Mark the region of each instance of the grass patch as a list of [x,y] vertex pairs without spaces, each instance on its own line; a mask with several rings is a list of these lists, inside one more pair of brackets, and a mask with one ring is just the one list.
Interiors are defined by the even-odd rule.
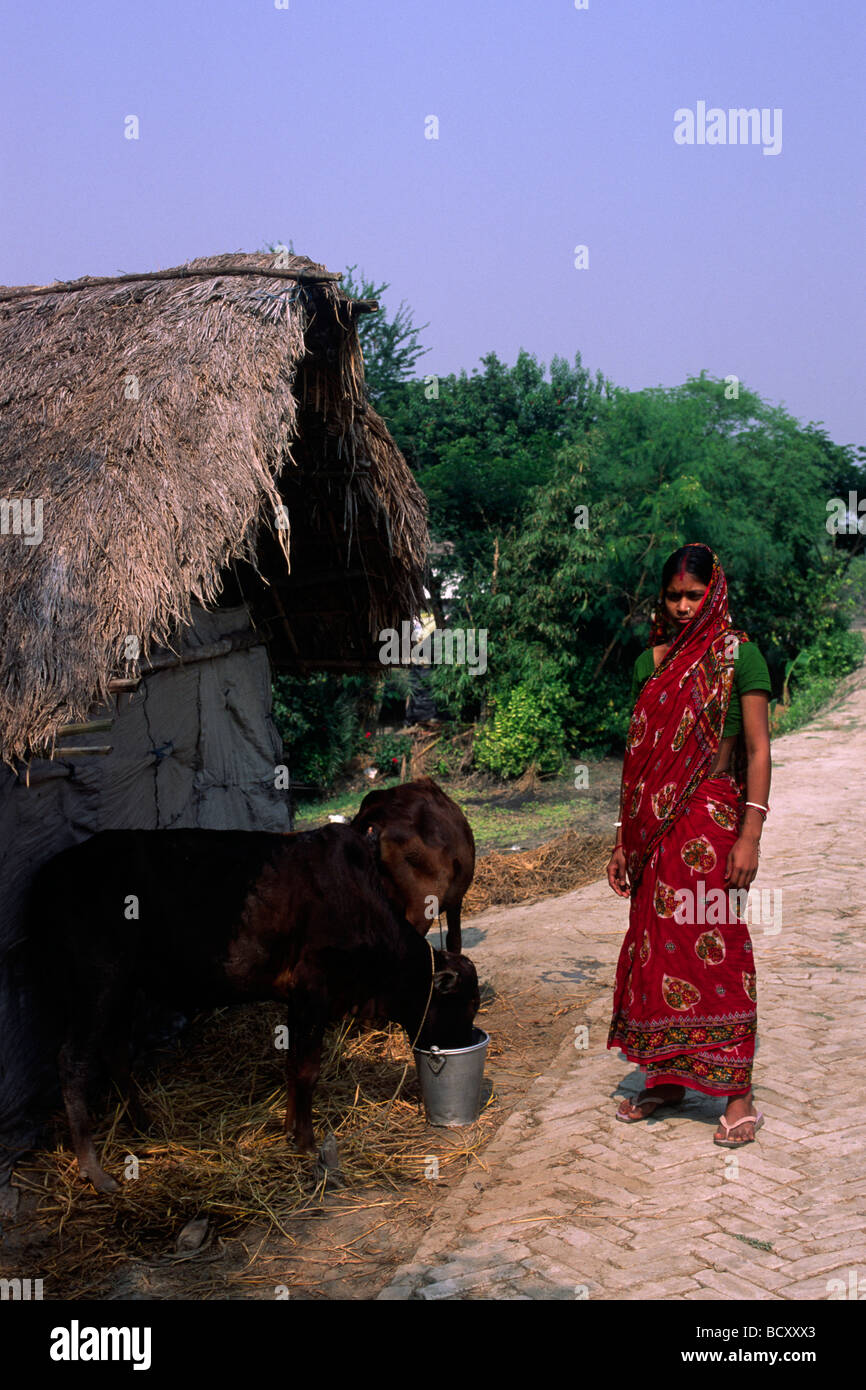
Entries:
[[[515,844],[524,849],[533,848],[570,830],[591,832],[596,827],[590,824],[598,809],[597,799],[574,787],[569,773],[535,782],[531,790],[520,792],[514,784],[474,785],[468,781],[455,786],[443,778],[435,778],[466,815],[472,827],[478,854],[511,849]],[[342,814],[352,819],[367,789],[399,786],[398,778],[382,778],[361,790],[345,790],[323,801],[300,803],[294,823],[297,830],[314,829],[326,823],[329,815]],[[615,759],[616,767],[612,774],[610,762],[586,763],[590,789],[595,789],[602,779],[615,782],[614,801],[618,790],[619,764]]]
[[862,632],[856,629],[842,634],[836,634],[805,649],[795,663],[790,664],[791,697],[788,703],[772,702],[770,722],[772,735],[777,736],[791,732],[810,721],[836,694],[840,680],[862,665],[866,651]]

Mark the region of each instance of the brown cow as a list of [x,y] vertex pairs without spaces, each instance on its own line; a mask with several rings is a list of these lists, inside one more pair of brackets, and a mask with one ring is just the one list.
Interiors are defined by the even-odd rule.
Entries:
[[366,795],[351,825],[362,834],[368,834],[373,826],[379,829],[379,852],[385,890],[394,904],[423,936],[427,933],[435,917],[444,910],[448,926],[446,951],[461,952],[461,904],[473,878],[475,863],[475,841],[469,823],[455,802],[428,776],[391,788],[373,791]]

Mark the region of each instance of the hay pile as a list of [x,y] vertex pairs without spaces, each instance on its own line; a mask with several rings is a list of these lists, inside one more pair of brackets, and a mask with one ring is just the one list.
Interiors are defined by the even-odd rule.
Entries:
[[[46,1298],[104,1298],[119,1267],[132,1261],[163,1268],[179,1261],[174,1242],[188,1221],[205,1215],[212,1225],[210,1248],[193,1258],[202,1262],[202,1288],[226,1274],[207,1273],[207,1262],[223,1256],[220,1236],[235,1235],[254,1225],[257,1239],[278,1232],[294,1243],[290,1222],[322,1213],[325,1183],[309,1157],[297,1154],[281,1133],[284,1110],[283,1055],[273,1047],[274,1027],[284,1022],[284,1011],[277,1003],[224,1010],[199,1018],[150,1073],[137,1068],[141,1098],[152,1119],[146,1135],[136,1134],[119,1105],[94,1133],[106,1170],[122,1182],[118,1194],[102,1197],[81,1181],[64,1126],[59,1131],[64,1144],[54,1152],[43,1152],[18,1169],[17,1184],[36,1197],[36,1214],[28,1220],[40,1248],[29,1257],[35,1276],[44,1278]],[[468,1157],[484,1145],[496,1122],[484,1111],[476,1124],[448,1137],[426,1125],[414,1065],[410,1063],[399,1099],[390,1104],[411,1053],[404,1032],[395,1025],[362,1033],[350,1022],[329,1032],[321,1077],[314,1096],[314,1126],[319,1143],[328,1129],[336,1136],[342,1182],[351,1200],[363,1202],[371,1187],[391,1189],[396,1204],[405,1200],[407,1188],[429,1198],[428,1163],[431,1155],[438,1157],[440,1178],[463,1170]],[[129,1154],[139,1159],[139,1177],[123,1181]]]
[[600,878],[610,857],[611,835],[586,835],[570,830],[534,850],[512,853],[491,852],[477,859],[473,881],[463,903],[463,916],[497,905],[524,903],[548,896],[564,894]]

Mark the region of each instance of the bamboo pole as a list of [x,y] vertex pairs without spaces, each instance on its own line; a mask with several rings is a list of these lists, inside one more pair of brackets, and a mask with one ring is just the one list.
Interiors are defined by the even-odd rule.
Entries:
[[109,718],[82,723],[72,724],[60,727],[57,731],[56,738],[62,738],[94,732],[101,732],[111,730],[113,723],[113,719]]
[[[339,281],[342,277],[342,272],[294,270],[273,267],[263,268],[236,265],[219,268],[203,268],[182,267],[176,269],[125,274],[117,276],[85,277],[78,281],[58,282],[52,285],[15,287],[0,294],[0,303],[18,299],[72,292],[111,285],[149,281],[166,281],[193,278],[208,278],[215,279],[225,276],[244,275],[293,280],[302,283],[329,283]],[[356,301],[362,304],[373,304],[377,301]],[[365,308],[362,312],[373,311]]]
[[50,760],[64,760],[71,757],[91,755],[109,755],[112,751],[112,745],[104,745],[102,746],[80,746],[64,747],[58,750],[53,749],[50,756]]
[[195,664],[202,661],[216,659],[237,650],[241,650],[265,644],[265,638],[259,633],[243,630],[238,632],[227,634],[224,638],[200,648],[187,650],[181,654],[171,653],[155,657],[147,664],[141,667],[136,677],[111,678],[108,683],[108,691],[112,693],[135,690],[139,685],[142,678],[162,670]]

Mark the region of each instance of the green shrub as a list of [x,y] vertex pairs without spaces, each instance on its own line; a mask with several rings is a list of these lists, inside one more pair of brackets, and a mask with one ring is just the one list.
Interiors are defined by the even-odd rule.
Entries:
[[503,697],[493,699],[492,719],[483,726],[474,746],[475,761],[478,766],[504,778],[520,776],[533,761],[541,772],[557,772],[562,764],[566,741],[561,712],[565,690],[560,684],[534,691],[525,683],[514,687]]
[[393,774],[399,773],[403,757],[410,758],[412,751],[412,740],[409,736],[389,734],[376,737],[367,731],[362,742],[362,749],[370,759],[371,764],[382,773]]
[[838,629],[828,633],[804,649],[793,680],[798,684],[806,685],[820,677],[830,677],[838,679],[849,673],[862,663],[864,656],[863,637],[859,631],[843,631]]
[[842,631],[837,629],[829,631],[805,648],[786,667],[789,703],[774,702],[772,712],[772,728],[775,735],[793,730],[812,718],[834,694],[839,680],[862,664],[864,657],[864,641],[860,631]]

